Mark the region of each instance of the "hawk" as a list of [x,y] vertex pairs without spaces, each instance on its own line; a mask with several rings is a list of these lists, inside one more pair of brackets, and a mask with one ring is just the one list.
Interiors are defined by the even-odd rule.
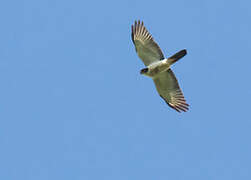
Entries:
[[172,108],[179,112],[184,111],[185,113],[188,109],[189,105],[187,104],[174,73],[171,69],[171,65],[183,57],[187,54],[186,50],[184,49],[178,52],[172,56],[166,59],[163,54],[162,51],[158,45],[154,40],[152,36],[148,31],[142,22],[138,21],[139,22],[135,21],[135,24],[131,26],[132,30],[131,36],[133,42],[135,46],[136,51],[139,57],[143,62],[146,68],[141,69],[140,74],[147,76],[152,78],[156,87],[158,93],[159,93],[160,97],[164,99],[167,104]]

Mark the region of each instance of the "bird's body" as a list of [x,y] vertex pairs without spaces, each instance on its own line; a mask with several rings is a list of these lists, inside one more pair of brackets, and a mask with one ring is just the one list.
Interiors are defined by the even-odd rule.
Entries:
[[156,78],[160,73],[164,72],[169,69],[171,64],[169,63],[168,59],[164,59],[160,61],[158,61],[153,63],[148,66],[147,67],[147,71],[145,73],[141,73],[144,75],[152,78]]
[[175,76],[170,67],[174,63],[186,55],[186,50],[182,50],[170,57],[166,59],[163,54],[161,50],[157,44],[153,39],[151,35],[147,30],[143,24],[139,21],[132,26],[132,39],[135,46],[136,51],[138,55],[145,65],[147,67],[140,71],[140,73],[147,76],[152,78],[155,84],[157,90],[160,96],[164,99],[167,104],[178,112],[183,111],[187,111],[189,106],[186,102],[178,84],[178,82]]

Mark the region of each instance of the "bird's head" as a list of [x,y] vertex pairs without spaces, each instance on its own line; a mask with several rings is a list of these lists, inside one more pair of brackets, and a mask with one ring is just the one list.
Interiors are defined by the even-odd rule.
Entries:
[[142,70],[141,68],[140,74],[146,75],[148,71],[148,68],[143,68]]

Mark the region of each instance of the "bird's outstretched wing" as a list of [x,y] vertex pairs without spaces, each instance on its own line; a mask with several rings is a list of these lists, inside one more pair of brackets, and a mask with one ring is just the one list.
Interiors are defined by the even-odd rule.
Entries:
[[164,59],[164,56],[160,48],[151,35],[145,27],[143,23],[144,22],[136,21],[135,22],[134,27],[132,24],[132,35],[131,33],[133,43],[134,43],[136,50],[136,51],[138,55],[146,66],[154,62]]
[[177,80],[174,74],[171,69],[168,69],[168,70],[160,74],[155,78],[153,79],[157,90],[159,94],[165,101],[169,106],[179,112],[184,111],[185,113],[188,109],[188,105],[189,106],[184,98],[183,94],[180,88]]

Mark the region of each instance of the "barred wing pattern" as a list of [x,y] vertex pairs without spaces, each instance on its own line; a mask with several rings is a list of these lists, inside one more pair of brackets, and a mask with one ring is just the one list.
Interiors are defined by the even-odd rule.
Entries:
[[185,113],[188,109],[188,105],[180,88],[177,80],[174,74],[171,69],[166,70],[168,71],[162,73],[155,78],[153,79],[157,90],[159,94],[165,101],[169,106],[179,112],[184,111]]
[[131,33],[133,43],[134,43],[136,50],[136,51],[138,55],[145,65],[146,66],[147,66],[154,62],[164,59],[164,56],[160,48],[156,42],[154,40],[152,36],[145,27],[143,23],[144,22],[136,21],[135,22],[134,27],[132,24],[132,35]]

